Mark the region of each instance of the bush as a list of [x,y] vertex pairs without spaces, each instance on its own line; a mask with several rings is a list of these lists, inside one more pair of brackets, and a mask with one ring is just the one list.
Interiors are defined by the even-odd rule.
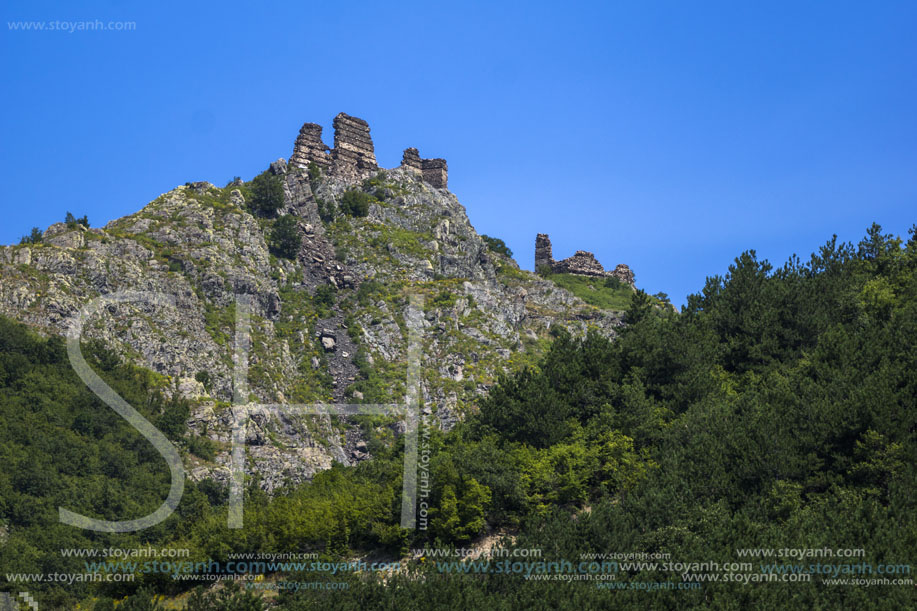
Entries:
[[251,189],[252,197],[250,205],[253,213],[263,216],[270,216],[276,213],[284,204],[284,195],[283,186],[280,178],[272,174],[268,170],[257,176],[253,179]]
[[289,259],[295,259],[301,246],[302,238],[296,221],[294,217],[290,215],[284,215],[276,220],[269,237],[269,245],[270,249],[275,255]]
[[330,308],[334,306],[336,299],[336,291],[334,287],[326,284],[316,288],[314,295],[314,301],[321,314],[325,315],[329,312]]
[[316,202],[319,216],[320,216],[321,220],[327,223],[334,220],[335,212],[335,207],[333,202],[327,202],[320,198],[316,198]]
[[308,175],[311,183],[316,183],[321,179],[322,173],[321,169],[315,162],[310,162],[307,167]]
[[196,456],[204,460],[211,461],[215,458],[218,448],[214,441],[207,437],[197,435],[193,435],[188,438],[187,445],[189,451]]
[[68,211],[65,216],[64,222],[69,228],[74,229],[79,225],[81,225],[88,229],[90,226],[88,219],[86,215],[78,219],[70,212]]
[[507,246],[502,239],[497,238],[482,234],[481,236],[489,250],[503,255],[510,258],[513,258],[513,252]]
[[370,195],[364,192],[355,190],[344,192],[340,202],[340,208],[342,212],[351,216],[358,217],[367,217],[369,210],[369,206],[373,199]]
[[20,244],[36,244],[41,243],[43,239],[42,232],[38,227],[33,227],[31,231],[30,235],[21,237]]

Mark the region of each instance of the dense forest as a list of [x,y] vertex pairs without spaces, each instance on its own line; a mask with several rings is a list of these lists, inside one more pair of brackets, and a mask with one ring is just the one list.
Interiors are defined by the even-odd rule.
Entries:
[[[409,531],[399,529],[403,446],[371,438],[372,460],[351,468],[338,466],[269,499],[253,482],[246,493],[244,529],[227,529],[227,492],[214,483],[187,484],[178,512],[154,528],[126,535],[82,532],[57,522],[59,506],[109,520],[142,515],[156,508],[169,490],[168,469],[156,451],[84,386],[70,368],[61,339],[41,339],[14,322],[0,319],[0,573],[85,572],[84,559],[61,556],[59,548],[169,546],[191,549],[191,560],[225,562],[231,553],[313,551],[324,561],[410,558],[413,548],[470,546],[481,535],[498,533],[505,548],[542,550],[539,560],[578,563],[584,556],[609,552],[665,554],[678,563],[754,563],[750,573],[765,573],[758,565],[794,561],[740,557],[744,548],[863,548],[864,557],[818,559],[828,564],[910,565],[917,546],[917,225],[906,243],[873,226],[857,246],[832,239],[806,262],[795,257],[778,269],[749,251],[739,255],[724,277],[711,277],[679,314],[637,291],[624,315],[627,325],[613,343],[593,332],[579,339],[557,327],[550,350],[538,365],[501,379],[476,412],[449,433],[432,433],[428,529]],[[259,609],[270,604],[286,609],[486,609],[719,608],[902,609],[917,605],[914,585],[834,586],[821,575],[794,582],[705,581],[686,589],[684,572],[641,567],[616,571],[616,589],[590,580],[535,580],[465,562],[466,568],[430,557],[405,561],[405,570],[395,573],[306,571],[264,575],[265,582],[340,582],[347,588],[272,592],[234,586],[210,593],[164,574],[139,574],[132,584],[29,584],[28,590],[50,608],[137,609],[158,608],[157,593],[194,609]],[[99,344],[86,347],[96,371],[188,454],[208,450],[185,430],[188,405],[162,397],[156,374],[124,364]],[[377,421],[363,416],[364,430],[371,435]],[[22,585],[6,583],[3,590],[18,593]]]

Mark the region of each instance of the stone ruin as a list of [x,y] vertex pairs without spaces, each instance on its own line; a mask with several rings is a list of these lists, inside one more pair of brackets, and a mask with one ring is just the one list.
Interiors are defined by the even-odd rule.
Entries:
[[294,145],[294,151],[289,161],[290,165],[305,168],[312,162],[325,171],[329,170],[332,163],[329,147],[323,143],[321,136],[323,127],[314,123],[305,123],[302,127]]
[[579,250],[571,257],[558,261],[553,260],[551,243],[548,234],[537,234],[535,244],[535,268],[536,272],[547,270],[553,273],[565,273],[597,277],[613,277],[624,283],[634,287],[634,274],[626,264],[618,264],[613,271],[606,271],[591,252]]
[[363,175],[374,172],[378,169],[368,123],[364,120],[341,113],[333,119],[334,135],[334,147],[331,153],[334,169],[338,174]]
[[[311,162],[318,166],[322,171],[331,175],[356,178],[367,177],[379,169],[376,160],[369,126],[366,121],[340,112],[333,120],[334,134],[334,148],[329,148],[322,140],[322,127],[314,123],[304,123],[296,140],[293,153],[289,162],[293,167],[307,168]],[[403,159],[400,168],[419,174],[425,182],[438,189],[446,189],[448,181],[448,167],[445,159],[421,159],[417,148],[409,148],[404,151]]]
[[442,189],[447,189],[447,174],[448,170],[446,160],[441,158],[431,159],[421,159],[418,149],[412,147],[404,150],[401,168],[421,174],[424,181],[428,183],[435,188]]

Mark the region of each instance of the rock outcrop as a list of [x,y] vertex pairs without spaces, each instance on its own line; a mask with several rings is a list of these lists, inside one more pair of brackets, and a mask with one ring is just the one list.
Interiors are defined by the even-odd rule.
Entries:
[[547,234],[537,234],[535,244],[535,272],[547,270],[552,273],[565,273],[588,276],[603,277],[613,277],[626,284],[634,287],[634,274],[626,264],[618,264],[614,271],[606,271],[600,263],[591,252],[579,250],[571,257],[558,261],[553,260],[551,241]]

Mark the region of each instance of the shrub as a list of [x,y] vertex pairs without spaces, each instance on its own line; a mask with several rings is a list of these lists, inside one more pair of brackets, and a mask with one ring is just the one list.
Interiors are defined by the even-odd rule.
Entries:
[[335,303],[336,291],[334,287],[330,285],[322,285],[317,287],[314,294],[314,302],[322,312],[326,313]]
[[617,289],[622,288],[623,284],[618,278],[611,276],[606,278],[604,284],[605,288]]
[[340,208],[342,212],[351,216],[358,217],[364,217],[368,215],[369,209],[369,204],[373,201],[373,197],[364,192],[355,190],[351,190],[344,193],[340,202]]
[[295,218],[290,215],[285,215],[278,218],[275,222],[269,237],[269,245],[271,250],[275,255],[289,259],[295,259],[301,245],[302,237],[299,231]]
[[20,244],[36,244],[41,243],[43,239],[42,232],[38,227],[33,227],[31,231],[30,235],[21,237]]
[[309,178],[311,183],[314,183],[320,180],[322,173],[321,169],[315,162],[309,162],[307,169]]
[[489,250],[503,255],[512,259],[513,254],[502,239],[497,238],[482,234],[481,236]]
[[250,205],[253,212],[262,216],[270,216],[274,214],[283,206],[284,200],[284,195],[283,186],[280,178],[271,174],[268,170],[257,176],[253,179],[251,189],[252,197]]
[[211,461],[215,458],[217,451],[217,447],[213,440],[205,436],[193,435],[188,438],[187,445],[189,451],[196,456],[204,460]]
[[327,223],[334,220],[335,212],[335,207],[333,202],[328,202],[320,198],[316,198],[316,202],[320,218]]
[[210,391],[211,387],[211,376],[209,372],[205,370],[200,370],[195,375],[195,380],[202,384],[206,390]]
[[79,225],[83,225],[85,228],[89,228],[90,226],[88,219],[86,215],[78,219],[70,212],[68,211],[65,216],[64,222],[69,228],[74,229]]

